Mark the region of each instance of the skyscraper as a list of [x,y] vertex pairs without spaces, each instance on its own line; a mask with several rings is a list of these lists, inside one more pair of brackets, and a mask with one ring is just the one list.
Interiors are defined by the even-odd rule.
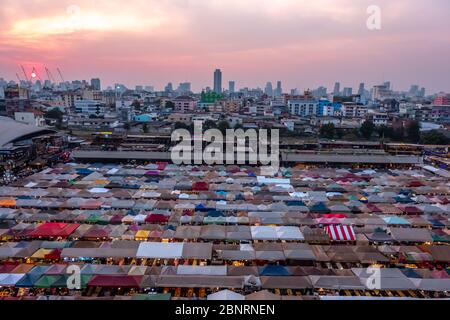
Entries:
[[92,78],[91,81],[91,86],[93,90],[101,90],[101,83],[99,78]]
[[358,94],[362,97],[365,93],[365,85],[363,81],[362,83],[360,83],[358,91]]
[[273,89],[272,82],[267,82],[265,88],[264,93],[268,96],[273,96]]
[[281,96],[283,92],[282,89],[282,85],[281,81],[277,81],[277,85],[276,89],[275,94],[276,97],[280,97]]
[[352,95],[352,88],[350,87],[345,87],[343,90],[343,96],[348,97]]
[[229,86],[228,90],[230,94],[234,93],[235,91],[235,81],[229,81]]
[[336,82],[334,86],[333,95],[339,95],[340,91],[340,83],[338,82]]
[[165,86],[164,90],[166,93],[170,93],[173,92],[173,86],[171,82],[170,82]]
[[222,93],[222,73],[220,69],[216,69],[214,73],[214,92],[218,93],[218,94]]

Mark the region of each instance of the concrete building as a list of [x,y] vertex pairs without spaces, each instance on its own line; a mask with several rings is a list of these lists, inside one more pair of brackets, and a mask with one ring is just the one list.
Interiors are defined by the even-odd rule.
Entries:
[[107,110],[105,104],[102,103],[97,101],[89,100],[80,100],[75,102],[75,112],[78,113],[91,114],[95,115],[100,116],[105,114]]
[[190,112],[195,110],[197,106],[197,103],[195,99],[189,96],[180,96],[174,99],[173,98],[174,107],[174,111],[177,112],[181,113]]
[[37,111],[33,112],[15,112],[14,117],[15,120],[19,122],[38,127],[44,127],[46,124],[45,120],[42,113],[43,112]]
[[222,92],[222,73],[220,69],[216,69],[214,73],[214,92],[221,94]]

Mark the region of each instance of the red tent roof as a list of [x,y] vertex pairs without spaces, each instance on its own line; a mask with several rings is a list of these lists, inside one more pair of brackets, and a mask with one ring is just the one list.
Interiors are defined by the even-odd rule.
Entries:
[[36,228],[28,233],[28,236],[33,237],[67,237],[71,234],[80,226],[79,224],[65,223],[48,222],[40,225]]
[[197,191],[208,191],[209,189],[209,184],[207,182],[203,182],[202,181],[198,182],[194,182],[192,185],[192,190]]
[[407,214],[418,214],[422,213],[422,209],[421,211],[418,207],[414,206],[407,206],[403,208],[403,212],[405,212]]
[[54,260],[59,259],[61,258],[61,253],[62,249],[54,249],[53,251],[49,253],[44,255],[44,259],[53,259],[51,260],[56,259]]
[[140,284],[142,280],[142,276],[115,275],[96,275],[89,281],[88,286],[109,287],[118,287],[135,288],[139,288]]
[[146,217],[145,222],[154,223],[164,223],[168,221],[168,217],[162,214],[150,214],[150,215]]
[[109,237],[109,233],[107,230],[96,228],[94,227],[89,230],[84,234],[83,234],[82,238],[107,238]]

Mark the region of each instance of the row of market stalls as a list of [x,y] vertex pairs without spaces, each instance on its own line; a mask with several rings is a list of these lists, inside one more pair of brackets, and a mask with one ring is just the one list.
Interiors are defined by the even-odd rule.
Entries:
[[231,264],[244,261],[276,262],[287,265],[314,265],[314,263],[346,263],[353,266],[360,264],[392,264],[402,261],[406,263],[422,263],[426,265],[434,263],[447,264],[450,260],[450,246],[425,244],[419,245],[389,245],[385,244],[374,246],[365,244],[355,245],[343,244],[315,245],[297,242],[259,242],[234,244],[205,242],[148,242],[119,240],[110,242],[90,241],[32,241],[10,242],[3,243],[0,247],[0,259],[7,260],[29,260],[35,262],[41,262],[57,260],[74,261],[98,260],[111,258],[119,261],[123,259],[133,260],[141,264],[143,259],[152,259],[152,263],[157,260],[164,259],[174,259],[186,262],[193,259],[200,259],[209,264],[213,261],[227,262]]
[[[257,168],[230,166],[176,166],[163,163],[135,166],[72,163],[50,168],[0,189],[0,297],[26,299],[30,296],[57,299],[113,299],[217,299],[305,299],[326,296],[396,298],[417,298],[446,297],[449,289],[450,235],[449,228],[450,196],[449,181],[424,170],[377,170],[281,168],[276,177],[262,177]],[[80,287],[73,289],[68,287],[73,266],[79,267]],[[373,266],[379,274],[374,288],[370,271]]]
[[272,225],[256,225],[220,224],[216,221],[201,225],[168,223],[160,224],[153,223],[144,225],[135,223],[99,225],[94,222],[83,223],[47,222],[19,222],[4,220],[3,227],[0,231],[0,239],[12,241],[39,239],[99,240],[136,240],[143,241],[172,240],[176,241],[188,239],[193,240],[212,240],[241,241],[261,240],[274,241],[303,241],[311,243],[350,242],[357,241],[361,242],[394,243],[402,244],[407,243],[449,243],[450,237],[447,227],[433,228],[433,225],[422,218],[407,219],[387,216],[389,217],[374,217],[351,219],[321,218],[318,222],[308,218],[300,218],[299,225],[273,225],[274,221],[268,222]]

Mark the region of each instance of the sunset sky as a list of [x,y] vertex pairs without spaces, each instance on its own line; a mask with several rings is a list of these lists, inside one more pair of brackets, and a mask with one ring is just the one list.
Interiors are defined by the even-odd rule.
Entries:
[[[294,87],[301,89],[327,86],[331,91],[333,82],[340,80],[342,86],[357,87],[362,80],[369,86],[390,79],[395,89],[406,90],[412,83],[427,87],[428,93],[440,91],[450,92],[450,0],[158,0],[0,0],[0,77],[16,80],[16,72],[22,77],[21,64],[31,71],[34,65],[42,78],[47,78],[42,67],[47,66],[56,77],[56,67],[60,68],[67,80],[101,77],[103,86],[119,82],[134,88],[136,84],[153,85],[159,90],[170,80],[175,86],[181,81],[191,81],[195,91],[211,85],[214,68],[222,68],[224,85],[230,80],[235,80],[237,87],[263,87],[267,81],[282,80],[285,92]],[[382,30],[369,31],[366,26],[368,5],[377,5],[381,8]]]

